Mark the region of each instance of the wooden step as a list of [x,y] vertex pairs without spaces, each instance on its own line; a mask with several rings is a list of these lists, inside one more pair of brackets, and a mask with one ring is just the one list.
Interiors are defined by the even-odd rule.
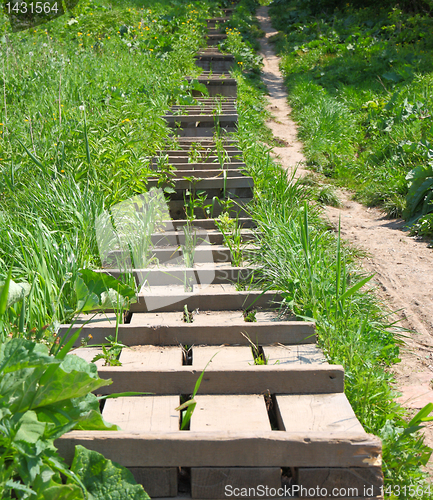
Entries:
[[199,190],[206,193],[207,197],[212,199],[215,197],[222,199],[230,197],[234,199],[241,198],[251,198],[253,195],[254,182],[252,178],[235,172],[236,176],[226,176],[225,180],[222,176],[217,176],[209,177],[205,176],[201,177],[200,172],[194,171],[192,173],[196,180],[193,182],[189,180],[174,177],[168,183],[158,186],[159,180],[150,178],[147,183],[148,188],[170,186],[177,192],[171,193],[170,203],[178,200],[184,203],[185,195],[185,191]]
[[[335,468],[357,467],[367,469],[381,466],[380,440],[376,437],[366,434],[356,421],[352,410],[341,392],[336,394],[308,395],[300,402],[293,395],[293,414],[305,415],[305,423],[301,421],[293,431],[281,430],[270,430],[269,420],[266,420],[264,395],[197,395],[197,407],[191,418],[191,431],[156,431],[152,432],[104,431],[72,431],[55,442],[62,455],[70,460],[73,455],[73,445],[86,443],[86,447],[96,450],[126,466],[133,467],[250,467],[285,467],[310,468],[314,467]],[[305,413],[305,407],[316,407],[318,399],[324,401],[324,407],[331,411],[322,410],[323,423]],[[283,414],[283,424],[286,429],[293,419]],[[104,407],[103,415],[109,422],[109,417]],[[155,398],[155,396],[143,396],[137,398]],[[167,418],[173,411],[167,408]],[[233,432],[229,427],[231,421],[233,425]],[[249,412],[250,404],[255,411]],[[337,414],[333,403],[337,403]],[[278,405],[280,396],[275,397]],[[132,411],[124,407],[124,412]]]
[[[246,169],[246,164],[242,162],[232,161],[234,162],[223,162],[223,169],[218,161],[217,162],[195,163],[185,163],[175,162],[171,163],[176,170],[174,174],[185,176],[196,174],[199,172],[202,174],[209,173],[209,175],[215,175],[218,170],[222,171],[226,169],[227,174],[231,173],[231,175],[240,175],[235,171],[241,169]],[[158,171],[155,167],[153,171]],[[192,172],[192,174],[185,173],[187,172]]]
[[242,152],[238,150],[230,151],[222,150],[219,154],[214,150],[209,149],[205,150],[199,150],[199,149],[192,152],[188,151],[176,151],[166,154],[162,152],[159,156],[155,156],[151,158],[152,163],[157,165],[160,161],[164,164],[186,163],[190,162],[197,163],[219,163],[219,156],[230,160],[226,162],[232,161],[237,162],[242,160],[243,156]]
[[206,41],[208,45],[208,46],[212,46],[217,45],[227,39],[227,34],[208,34],[206,37]]
[[211,71],[214,73],[226,73],[233,69],[235,62],[233,55],[227,55],[220,53],[204,53],[195,56],[195,64],[199,67],[206,71]]
[[[218,203],[216,204],[213,198],[208,198],[204,200],[203,207],[210,206],[208,207],[213,207],[213,217],[216,218],[220,216],[223,212],[228,212],[230,218],[248,218],[249,214],[243,207],[244,207],[253,201],[251,197],[244,198],[232,198],[235,204],[229,209],[224,208]],[[179,220],[183,220],[185,216],[185,204],[184,200],[170,200],[168,204],[169,206],[169,211],[170,215],[174,221]],[[194,216],[199,219],[205,219],[207,214],[202,207],[196,207],[194,210]]]
[[[244,346],[192,346],[192,366],[183,365],[183,351],[181,347],[163,346],[133,346],[122,350],[119,360],[122,366],[103,366],[98,362],[98,372],[101,378],[113,380],[113,384],[98,389],[98,393],[107,394],[130,391],[149,392],[161,395],[192,394],[199,375],[207,366],[198,394],[229,394],[233,395],[248,394],[325,394],[343,392],[344,380],[344,372],[341,366],[315,361],[317,348],[310,344],[302,347],[305,358],[307,350],[311,350],[313,361],[305,364],[295,355],[291,357],[291,361],[270,365],[255,365],[251,348]],[[78,348],[74,353],[79,356],[88,359],[99,353],[99,348]]]
[[[200,76],[197,78],[198,82],[206,86],[210,96],[215,96],[219,95],[226,96],[230,96],[237,97],[237,83],[235,79],[230,77],[224,78],[219,75],[217,76]],[[201,91],[193,91],[191,95],[196,96],[201,95]]]
[[[146,286],[146,293],[150,294],[158,291],[154,288],[166,287],[172,285],[178,285],[187,282],[194,285],[199,284],[202,286],[208,284],[228,284],[252,280],[254,270],[242,267],[233,267],[224,262],[218,264],[214,262],[208,263],[197,263],[194,268],[185,268],[183,257],[177,260],[171,260],[174,264],[158,268],[136,269],[130,270],[137,284]],[[104,269],[99,270],[118,279],[124,274],[124,271],[117,269]]]
[[[183,311],[166,313],[134,313],[129,324],[122,324],[118,326],[118,337],[125,346],[144,345],[209,345],[236,344],[246,346],[250,346],[247,336],[255,345],[264,346],[277,343],[281,343],[285,345],[315,343],[316,339],[314,324],[310,322],[278,320],[276,312],[256,312],[257,322],[246,322],[241,311],[201,311],[193,313],[193,323],[184,323]],[[91,344],[102,344],[109,335],[116,336],[116,317],[112,314],[83,315],[76,320],[73,325],[62,325],[59,330],[59,336],[70,335],[81,329],[80,335],[76,342],[76,347],[80,346],[82,341],[87,340]]]
[[190,311],[197,309],[202,310],[241,310],[255,308],[264,308],[273,307],[283,299],[276,291],[259,292],[261,291],[237,291],[233,285],[208,285],[203,288],[198,285],[193,285],[193,292],[185,292],[183,285],[168,287],[154,287],[151,292],[143,290],[138,295],[138,302],[131,305],[130,312],[158,312],[183,311],[185,304]]
[[162,116],[167,122],[170,127],[180,123],[182,127],[187,127],[191,126],[198,127],[214,127],[217,122],[222,126],[234,126],[238,121],[238,117],[237,112],[232,113],[214,114],[205,114],[204,112],[196,114],[191,113],[187,114],[169,114]]
[[[218,227],[215,222],[215,218],[203,218],[201,219],[196,219],[189,221],[182,219],[167,221],[171,223],[176,230],[181,230],[182,226],[183,227],[189,223],[196,227],[208,230],[209,238],[211,238],[213,233],[210,231],[219,231]],[[238,225],[244,229],[244,235],[255,234],[247,229],[251,228],[255,228],[256,224],[254,220],[249,217],[240,217],[237,219]],[[216,241],[210,240],[216,243]]]

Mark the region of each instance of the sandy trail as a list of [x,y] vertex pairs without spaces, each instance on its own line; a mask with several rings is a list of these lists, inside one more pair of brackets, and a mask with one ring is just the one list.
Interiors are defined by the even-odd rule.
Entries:
[[[398,390],[403,394],[398,401],[415,412],[433,400],[433,251],[427,247],[427,243],[418,241],[402,231],[405,222],[400,219],[386,219],[384,213],[377,209],[369,209],[351,199],[350,193],[340,190],[338,194],[343,204],[342,208],[326,207],[325,212],[333,226],[338,228],[338,221],[341,216],[341,232],[343,237],[365,251],[368,256],[361,261],[364,268],[368,273],[373,274],[379,290],[378,295],[386,307],[397,312],[395,316],[401,319],[400,325],[414,331],[407,334],[404,347],[401,351],[401,363],[394,366],[392,370],[395,376]],[[290,117],[291,110],[287,103],[287,94],[279,67],[280,59],[276,56],[268,39],[277,33],[271,24],[267,7],[261,7],[257,12],[261,27],[266,34],[261,41],[261,49],[264,65],[262,78],[269,91],[269,109],[274,118],[267,125],[286,147],[278,147],[274,149],[283,166],[289,170],[298,166],[297,175],[303,175],[308,171],[301,167],[305,159],[302,152],[302,145],[297,138],[297,126]],[[433,448],[433,422],[425,429],[426,443]],[[430,474],[433,478],[433,458],[429,463]]]

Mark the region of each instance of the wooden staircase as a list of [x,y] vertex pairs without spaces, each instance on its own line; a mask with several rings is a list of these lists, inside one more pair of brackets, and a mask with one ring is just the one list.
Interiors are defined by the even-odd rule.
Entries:
[[[158,158],[162,157],[174,168],[170,184],[174,189],[169,206],[172,227],[163,233],[152,234],[153,255],[160,264],[132,271],[137,283],[142,285],[128,322],[118,326],[119,339],[125,346],[120,355],[121,366],[104,366],[102,359],[96,363],[99,376],[113,379],[113,384],[99,390],[101,394],[129,391],[149,392],[153,394],[107,400],[102,410],[105,419],[120,426],[121,432],[72,431],[56,442],[62,454],[71,461],[75,444],[82,444],[129,468],[151,497],[164,498],[223,499],[237,494],[249,498],[260,497],[261,488],[267,487],[267,497],[282,497],[290,493],[301,498],[360,498],[381,497],[381,440],[364,432],[344,393],[344,371],[341,366],[329,364],[316,343],[314,324],[280,316],[278,306],[280,292],[253,289],[255,267],[248,261],[258,236],[254,222],[244,208],[253,197],[253,179],[246,174],[242,151],[228,133],[237,127],[236,80],[227,73],[235,59],[211,46],[220,36],[215,30],[226,18],[208,19],[210,49],[201,51],[196,58],[205,75],[197,79],[209,89],[209,97],[197,96],[198,105],[174,106],[165,117],[177,138],[178,149],[162,150],[151,162],[158,171]],[[80,339],[92,338],[92,343],[103,343],[108,335],[115,335],[115,314],[97,314],[89,323],[86,315],[79,318],[72,331],[82,327]],[[236,220],[241,248],[241,265],[232,266],[233,256],[227,240],[215,218],[225,212]],[[211,206],[215,196],[226,202],[230,197],[235,203],[214,206],[211,219],[202,206],[194,208],[195,220],[185,218],[185,195],[195,191],[207,192],[204,206]],[[175,409],[193,393],[198,378],[206,366],[189,429],[180,431],[180,413]],[[187,237],[186,228],[195,232],[194,267],[185,267],[183,248]],[[96,347],[80,347],[74,352],[90,362],[101,349]],[[114,276],[120,276],[120,269],[103,269]],[[221,163],[221,142],[224,147],[224,159]],[[148,186],[157,186],[157,177]]]

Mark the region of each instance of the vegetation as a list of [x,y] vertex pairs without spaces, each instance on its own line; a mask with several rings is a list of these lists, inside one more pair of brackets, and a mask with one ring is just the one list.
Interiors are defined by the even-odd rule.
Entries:
[[[362,273],[357,264],[355,251],[340,241],[340,237],[330,230],[321,218],[320,203],[311,204],[312,187],[290,178],[270,157],[269,132],[265,127],[265,103],[261,84],[248,70],[243,72],[239,69],[237,75],[240,91],[240,120],[238,136],[244,152],[249,173],[255,180],[255,202],[250,212],[259,225],[260,249],[254,257],[261,270],[262,289],[270,287],[283,291],[284,299],[281,307],[301,318],[312,319],[316,322],[319,342],[331,362],[343,365],[345,369],[345,391],[358,418],[366,430],[381,437],[383,444],[384,470],[386,485],[417,486],[426,478],[422,468],[432,454],[418,433],[432,408],[428,407],[411,420],[406,411],[394,401],[396,394],[388,368],[398,361],[401,331],[379,303],[369,283],[370,277]],[[297,110],[308,151],[313,151],[309,143],[320,138],[320,134],[306,136],[306,122],[308,113],[315,116],[315,123],[324,130],[329,130],[329,125],[320,121],[313,104],[315,93],[311,91],[308,111],[301,106],[300,93],[307,99],[308,89],[312,89],[312,83],[305,84],[310,75],[299,68],[287,73],[289,88]],[[281,16],[289,14],[277,4],[274,11]],[[339,130],[348,134],[353,131],[342,126]],[[327,96],[324,90],[319,95]],[[336,79],[334,85],[340,85]]]
[[[25,498],[37,491],[37,498],[55,498],[61,488],[72,498],[110,498],[110,490],[119,478],[127,498],[145,498],[123,469],[112,469],[112,463],[79,447],[70,469],[59,459],[53,441],[72,428],[103,428],[99,405],[90,392],[103,382],[97,376],[95,366],[66,355],[72,343],[55,338],[56,327],[77,313],[115,303],[119,313],[132,299],[134,289],[96,276],[90,269],[101,266],[94,223],[106,210],[136,194],[146,191],[148,178],[157,176],[165,187],[172,173],[162,157],[155,172],[150,160],[168,136],[168,129],[161,117],[172,103],[191,103],[196,82],[184,76],[199,74],[192,57],[203,41],[205,15],[219,10],[205,2],[164,1],[110,2],[83,0],[71,14],[29,32],[10,34],[6,18],[0,18],[1,39],[0,170],[0,330],[1,334],[0,427],[1,482],[3,498]],[[357,269],[355,255],[321,222],[319,205],[310,201],[336,200],[331,191],[320,193],[291,179],[269,156],[273,139],[267,128],[263,85],[260,81],[260,60],[255,51],[260,30],[254,16],[255,0],[243,1],[236,7],[223,48],[235,54],[237,64],[233,73],[238,80],[240,121],[237,135],[255,186],[255,201],[250,210],[260,229],[260,249],[255,255],[262,287],[283,290],[282,309],[316,321],[320,343],[331,361],[345,366],[347,396],[365,429],[383,438],[386,484],[401,485],[423,484],[422,469],[431,453],[417,433],[428,414],[429,408],[410,422],[403,408],[395,403],[389,366],[398,360],[399,337],[397,327],[389,321],[368,288],[369,279]],[[284,66],[310,162],[325,174],[358,186],[359,195],[368,201],[388,203],[391,211],[411,210],[414,214],[426,207],[426,217],[417,221],[421,228],[429,219],[429,170],[413,172],[421,160],[430,161],[429,93],[429,18],[422,13],[412,16],[398,9],[368,19],[372,11],[343,6],[337,13],[312,14],[308,0],[299,3],[275,2],[274,10],[289,30],[278,38],[279,50],[286,52]],[[190,400],[181,405],[183,429],[188,427],[203,371]],[[238,224],[226,226],[225,233],[238,257],[242,258]],[[108,362],[116,361],[117,334],[102,357]],[[199,196],[188,195],[186,214],[192,221]],[[399,22],[415,27],[411,30],[395,29]],[[350,38],[350,29],[360,33]]]
[[314,169],[353,189],[358,198],[369,205],[380,205],[392,216],[403,216],[411,222],[419,220],[421,234],[433,234],[431,219],[427,214],[433,211],[433,177],[432,173],[433,131],[431,120],[433,67],[431,57],[433,45],[433,4],[428,0],[394,2],[352,1],[348,3],[337,0],[275,0],[271,7],[274,25],[280,32],[274,39],[277,51],[282,57],[282,64],[295,117],[299,124],[300,137],[303,141],[309,165]]

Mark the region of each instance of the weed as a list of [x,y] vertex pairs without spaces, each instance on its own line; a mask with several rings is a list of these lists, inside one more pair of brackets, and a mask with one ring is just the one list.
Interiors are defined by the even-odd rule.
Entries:
[[224,212],[217,218],[215,220],[216,225],[223,236],[224,244],[230,249],[232,266],[237,267],[241,267],[243,263],[244,244],[243,243],[241,229],[238,218],[230,218],[228,212]]
[[183,317],[183,321],[190,324],[191,323],[193,322],[193,312],[190,312],[189,313],[187,304],[184,305]]
[[249,310],[244,310],[243,313],[244,321],[247,322],[257,322],[256,316],[257,310],[255,309],[251,309]]

